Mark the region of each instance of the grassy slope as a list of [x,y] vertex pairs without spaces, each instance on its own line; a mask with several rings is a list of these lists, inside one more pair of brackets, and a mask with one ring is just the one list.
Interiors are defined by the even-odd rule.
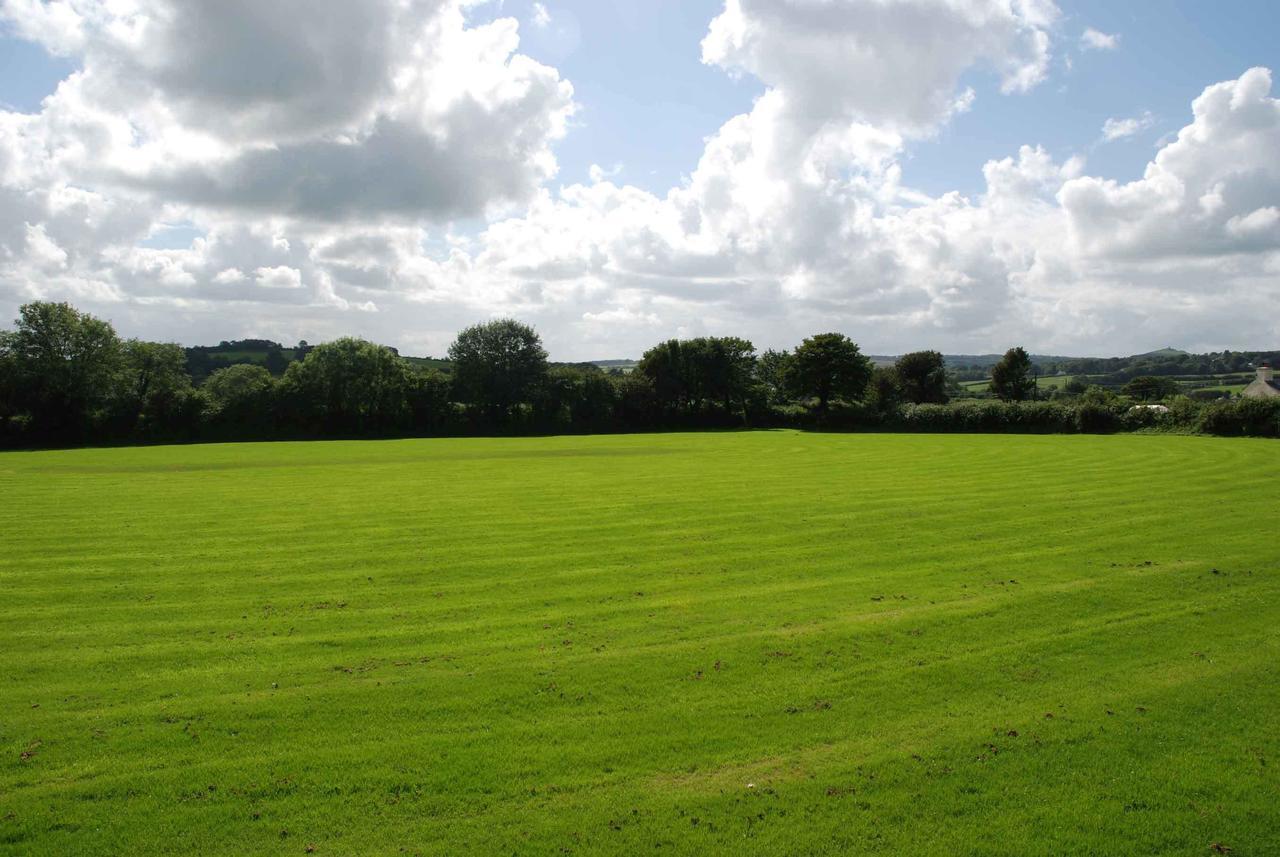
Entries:
[[776,433],[245,445],[2,454],[0,464],[0,853],[320,853],[773,853],[1204,854],[1221,842],[1239,855],[1280,853],[1280,542],[1265,515],[1274,512],[1280,468],[1275,442],[1185,437],[828,436]]
[[[1179,382],[1185,394],[1196,390],[1204,390],[1227,391],[1237,395],[1253,378],[1252,373],[1231,373],[1212,377],[1214,380],[1207,380],[1202,376],[1164,376]],[[1074,376],[1056,375],[1054,376],[1041,376],[1038,380],[1039,389],[1046,391],[1063,388]],[[990,380],[959,381],[961,387],[973,394],[989,392]],[[1111,389],[1118,391],[1123,384]],[[1087,380],[1089,376],[1080,376]]]

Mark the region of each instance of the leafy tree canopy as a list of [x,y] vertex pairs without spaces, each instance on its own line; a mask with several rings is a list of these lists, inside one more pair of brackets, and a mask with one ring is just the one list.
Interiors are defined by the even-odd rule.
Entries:
[[837,398],[852,401],[859,399],[865,391],[872,374],[872,362],[861,353],[858,345],[841,333],[823,333],[806,339],[796,349],[790,365],[789,386],[798,396],[818,399],[818,410],[825,413],[831,400]]
[[1028,353],[1021,347],[1016,347],[1007,351],[1000,361],[993,366],[991,388],[997,397],[1005,401],[1022,401],[1033,397],[1036,382],[1032,376],[1032,364]]
[[763,389],[765,397],[769,404],[777,406],[786,403],[789,398],[788,384],[787,380],[791,362],[793,358],[790,352],[770,349],[761,354],[756,365],[756,377],[759,384]]
[[390,349],[361,339],[346,337],[312,348],[305,359],[289,366],[281,383],[282,390],[303,419],[317,420],[323,426],[341,431],[388,430],[404,420],[408,413],[408,393],[410,386],[410,371],[406,363]]
[[1123,387],[1122,392],[1126,395],[1142,401],[1157,401],[1178,394],[1181,388],[1177,382],[1170,377],[1148,376],[1140,376],[1131,380]]
[[468,327],[459,334],[447,353],[452,362],[455,387],[460,400],[481,406],[495,417],[506,418],[516,405],[533,401],[546,378],[548,369],[547,354],[538,335],[532,327],[512,319],[501,319]]
[[124,359],[123,345],[110,323],[76,310],[68,303],[34,302],[22,306],[13,332],[6,340],[7,361],[13,375],[10,394],[15,406],[30,413],[34,425],[43,431],[58,435],[83,431],[96,409],[106,404],[115,390]]
[[896,362],[895,367],[897,380],[903,396],[907,400],[916,404],[931,403],[943,404],[948,401],[946,368],[943,356],[940,352],[931,350],[908,353],[902,356]]

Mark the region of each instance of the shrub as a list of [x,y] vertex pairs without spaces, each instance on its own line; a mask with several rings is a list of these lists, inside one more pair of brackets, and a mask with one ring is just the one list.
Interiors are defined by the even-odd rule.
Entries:
[[1050,432],[1069,432],[1074,430],[1071,407],[1055,402],[1031,402],[967,401],[948,405],[925,404],[904,406],[898,410],[892,426],[905,430],[923,432],[1022,432],[1027,433]]
[[1120,427],[1126,431],[1133,431],[1165,425],[1170,422],[1168,412],[1162,412],[1153,408],[1143,407],[1133,407],[1119,415]]
[[1239,436],[1280,437],[1280,399],[1264,399],[1242,398],[1228,402],[1215,403],[1206,407],[1201,416],[1199,427],[1202,431],[1216,435]]
[[1121,426],[1121,419],[1114,408],[1107,405],[1089,402],[1083,402],[1077,406],[1075,413],[1075,424],[1076,430],[1082,433],[1090,433],[1097,434],[1114,432]]

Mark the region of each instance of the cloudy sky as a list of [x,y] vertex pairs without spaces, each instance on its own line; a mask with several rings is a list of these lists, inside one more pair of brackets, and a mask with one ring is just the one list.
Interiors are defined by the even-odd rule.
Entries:
[[1280,67],[1280,3],[1242,0],[1131,3],[1049,0],[103,0],[0,0],[0,320],[31,299],[64,299],[113,321],[123,334],[193,344],[256,335],[291,343],[356,333],[415,354],[441,354],[461,325],[507,314],[535,324],[555,359],[627,358],[672,335],[743,334],[761,348],[789,346],[812,332],[843,330],[875,354],[930,347],[950,352],[992,352],[1017,344],[1056,354],[1124,354],[1170,345],[1191,349],[1274,348],[1280,341],[1280,105],[1272,72]]

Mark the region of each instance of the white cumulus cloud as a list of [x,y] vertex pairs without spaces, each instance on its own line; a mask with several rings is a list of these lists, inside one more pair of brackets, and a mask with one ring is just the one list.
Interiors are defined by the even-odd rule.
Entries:
[[1102,51],[1113,51],[1119,48],[1120,40],[1119,34],[1108,34],[1089,26],[1082,34],[1080,38],[1080,45],[1083,50]]
[[1151,112],[1145,112],[1139,116],[1126,118],[1108,118],[1104,123],[1102,130],[1103,139],[1109,142],[1133,136],[1153,126],[1156,120]]

